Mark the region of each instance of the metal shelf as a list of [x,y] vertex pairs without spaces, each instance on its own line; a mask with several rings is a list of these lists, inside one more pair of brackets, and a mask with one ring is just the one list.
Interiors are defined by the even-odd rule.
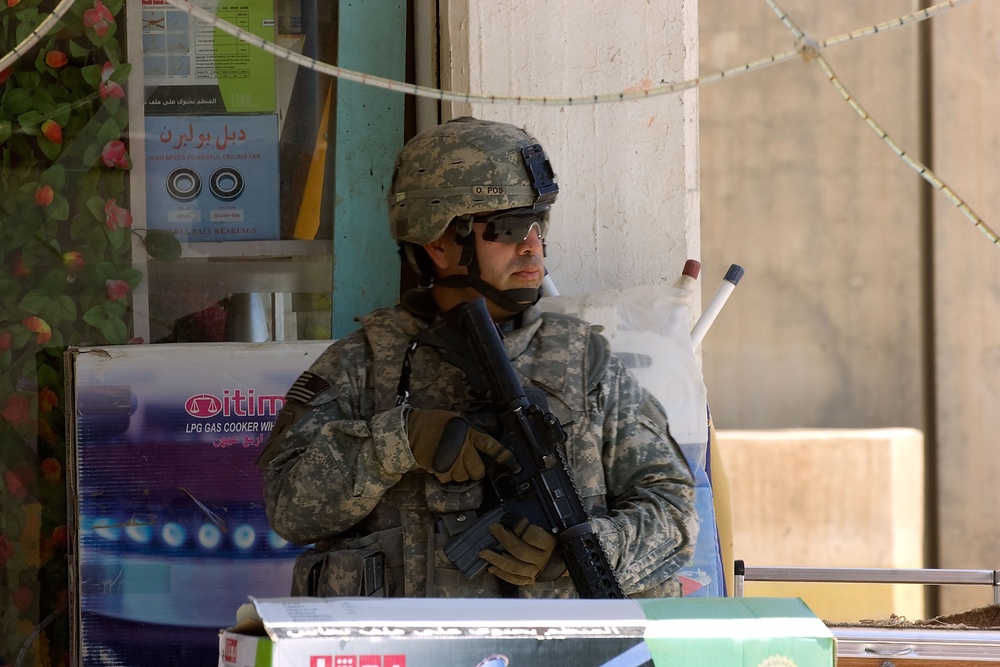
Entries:
[[915,584],[936,585],[987,585],[992,587],[994,604],[1000,604],[1000,570],[860,568],[784,567],[747,567],[742,560],[736,560],[734,571],[734,597],[743,597],[744,581],[785,582],[853,583]]
[[273,240],[271,241],[235,241],[213,242],[181,242],[182,251],[181,259],[243,258],[254,259],[265,259],[328,256],[332,254],[332,242],[328,240]]

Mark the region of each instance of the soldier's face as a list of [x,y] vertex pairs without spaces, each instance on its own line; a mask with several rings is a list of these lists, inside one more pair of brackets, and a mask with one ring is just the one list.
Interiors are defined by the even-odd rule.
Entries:
[[[483,240],[482,236],[486,223],[473,223],[473,231],[481,279],[500,290],[529,288],[534,290],[540,288],[544,275],[544,248],[537,227],[531,228],[523,241],[516,243]],[[450,229],[440,239],[424,246],[437,266],[437,277],[458,274],[468,274],[468,268],[460,264],[462,249],[455,239],[454,229]],[[474,288],[435,288],[435,296],[442,311],[446,311],[452,306],[481,296]],[[494,319],[500,320],[512,315],[488,300],[488,308]]]
[[535,289],[540,288],[544,274],[543,246],[536,227],[532,227],[524,241],[515,244],[484,240],[482,234],[485,228],[484,223],[475,223],[473,227],[476,238],[476,251],[482,279],[500,290],[528,288]]

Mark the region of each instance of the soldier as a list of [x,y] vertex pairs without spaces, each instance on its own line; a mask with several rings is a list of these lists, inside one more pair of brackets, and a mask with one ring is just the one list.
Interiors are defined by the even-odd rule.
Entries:
[[692,474],[668,432],[664,409],[640,387],[600,334],[577,318],[540,312],[536,306],[544,274],[544,239],[558,186],[541,146],[527,132],[512,125],[462,117],[420,133],[404,146],[397,158],[389,199],[391,232],[406,259],[420,275],[421,286],[404,294],[400,305],[362,316],[360,330],[332,344],[294,384],[258,464],[264,472],[267,516],[275,532],[294,543],[312,546],[296,560],[291,594],[329,596],[378,595],[416,597],[577,597],[573,582],[556,550],[556,537],[525,520],[489,526],[502,550],[482,550],[489,569],[469,579],[449,561],[444,548],[474,518],[489,494],[484,478],[489,460],[504,461],[511,453],[490,436],[470,428],[457,457],[445,472],[431,465],[446,423],[461,413],[468,397],[462,372],[426,345],[410,349],[411,338],[454,306],[482,296],[504,336],[504,346],[521,383],[544,391],[548,408],[569,432],[563,455],[592,525],[626,596],[680,596],[680,585],[670,577],[691,558],[697,534]]

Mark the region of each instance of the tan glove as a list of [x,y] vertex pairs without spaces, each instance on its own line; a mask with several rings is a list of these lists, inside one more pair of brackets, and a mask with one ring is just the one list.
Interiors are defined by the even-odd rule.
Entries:
[[442,410],[414,409],[409,414],[407,427],[410,446],[417,464],[423,469],[435,475],[441,483],[481,480],[487,473],[482,453],[502,464],[512,457],[512,453],[494,438],[471,427],[458,412]]
[[504,549],[505,553],[498,553],[490,549],[484,549],[478,555],[489,563],[488,571],[499,578],[516,585],[526,585],[541,581],[547,581],[556,578],[566,569],[559,558],[558,568],[549,568],[557,545],[557,537],[538,526],[530,523],[528,519],[522,517],[513,529],[499,522],[491,524],[489,528],[490,532]]

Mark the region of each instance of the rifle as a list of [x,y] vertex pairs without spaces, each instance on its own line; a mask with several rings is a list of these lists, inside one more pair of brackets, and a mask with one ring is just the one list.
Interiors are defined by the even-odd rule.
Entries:
[[[492,436],[512,452],[516,465],[492,463],[486,473],[501,503],[456,537],[445,549],[449,558],[470,579],[480,574],[488,565],[478,554],[484,548],[503,550],[487,528],[497,520],[512,524],[521,517],[557,535],[560,553],[581,598],[620,599],[625,597],[598,539],[588,521],[588,517],[557,445],[564,443],[568,436],[559,422],[547,409],[543,395],[533,402],[529,400],[511,365],[496,326],[490,317],[483,298],[458,305],[445,313],[442,322],[424,330],[414,338],[414,344],[425,344],[438,350],[444,359],[464,372],[472,397],[489,407],[463,414],[469,423]],[[446,469],[457,455],[465,432],[446,432],[435,458],[435,468]]]

